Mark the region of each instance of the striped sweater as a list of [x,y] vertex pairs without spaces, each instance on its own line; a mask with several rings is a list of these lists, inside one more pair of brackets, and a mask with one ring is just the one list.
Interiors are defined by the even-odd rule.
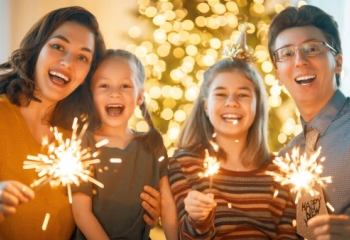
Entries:
[[[278,171],[277,167],[271,163],[264,169],[259,169],[247,172],[236,172],[221,168],[217,174],[213,176],[212,183],[212,189],[209,189],[209,179],[200,177],[199,174],[205,171],[202,159],[192,156],[183,156],[176,159],[171,159],[169,166],[169,178],[172,192],[176,202],[179,220],[179,239],[231,239],[297,239],[295,228],[292,226],[292,222],[295,218],[295,207],[289,189],[274,181],[272,177],[266,174],[265,171]],[[191,190],[195,190],[206,193],[213,192],[218,206],[212,212],[207,219],[201,222],[195,222],[191,220],[185,210],[184,201],[187,195]],[[198,234],[197,230],[201,230],[202,234]],[[278,192],[278,196],[274,196]]]

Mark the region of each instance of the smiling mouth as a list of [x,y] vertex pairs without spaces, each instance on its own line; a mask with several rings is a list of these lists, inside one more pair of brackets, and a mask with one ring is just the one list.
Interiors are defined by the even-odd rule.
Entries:
[[242,117],[242,116],[234,114],[226,114],[222,115],[222,117],[225,121],[230,122],[233,124],[237,124],[240,119],[241,121]]
[[121,115],[125,108],[123,105],[117,104],[110,104],[105,107],[107,114],[111,116],[116,116]]
[[295,80],[298,84],[303,85],[307,85],[314,81],[316,79],[316,75],[308,75],[310,76],[305,76],[296,78]]
[[70,80],[69,77],[66,76],[61,73],[53,71],[49,71],[49,73],[51,80],[57,84],[62,85],[68,84]]

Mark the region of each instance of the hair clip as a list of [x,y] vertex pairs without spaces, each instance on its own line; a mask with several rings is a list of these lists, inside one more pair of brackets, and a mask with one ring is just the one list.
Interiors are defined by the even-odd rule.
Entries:
[[241,32],[239,37],[236,43],[235,44],[231,43],[229,43],[224,47],[223,51],[223,55],[228,56],[226,57],[231,57],[232,60],[236,59],[241,60],[243,60],[247,62],[253,62],[257,59],[254,55],[254,49],[251,47],[247,46],[246,41],[246,33],[247,25],[246,23],[242,25],[241,26]]

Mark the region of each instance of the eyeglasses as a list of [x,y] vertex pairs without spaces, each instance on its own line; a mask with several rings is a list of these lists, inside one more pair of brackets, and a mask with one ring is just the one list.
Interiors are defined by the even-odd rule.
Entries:
[[283,47],[278,49],[273,52],[273,55],[278,62],[283,62],[293,58],[295,56],[297,49],[299,49],[307,56],[315,56],[320,54],[324,52],[325,46],[329,47],[330,49],[336,53],[337,53],[337,51],[327,43],[322,41],[310,41],[297,46],[289,46]]

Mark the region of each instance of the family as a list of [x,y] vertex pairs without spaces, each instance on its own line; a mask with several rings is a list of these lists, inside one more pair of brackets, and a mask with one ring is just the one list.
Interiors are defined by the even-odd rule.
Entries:
[[[293,195],[288,187],[277,182],[266,172],[279,172],[278,168],[272,161],[276,156],[269,151],[267,138],[268,110],[265,86],[258,71],[248,59],[231,57],[220,60],[206,70],[199,94],[187,119],[183,125],[176,143],[177,149],[172,157],[168,157],[161,135],[155,127],[146,106],[144,94],[145,70],[140,60],[132,53],[119,49],[107,50],[95,16],[82,7],[66,7],[52,11],[39,20],[24,37],[18,49],[12,53],[8,61],[0,64],[0,239],[150,239],[150,230],[157,225],[160,218],[167,239],[301,239],[306,236],[293,223],[298,214]],[[350,144],[347,140],[350,133],[350,98],[345,96],[339,88],[343,61],[338,26],[334,18],[315,6],[306,5],[301,7],[288,7],[275,16],[270,25],[268,35],[268,49],[279,84],[286,87],[299,110],[303,131],[278,153],[282,156],[298,146],[305,153],[310,146],[309,137],[313,132],[313,149],[322,146],[324,176],[332,176],[332,182],[321,191],[326,201],[334,207],[334,212],[316,215],[306,222],[313,239],[350,239],[350,186],[345,179],[350,179]],[[107,139],[109,143],[99,148],[101,161],[91,169],[94,177],[105,185],[103,189],[87,181],[72,188],[72,205],[68,200],[66,189],[47,184],[38,190],[29,186],[38,177],[36,172],[23,169],[23,161],[30,155],[38,155],[42,150],[41,142],[44,137],[50,142],[56,141],[51,126],[56,126],[64,136],[70,137],[72,121],[77,117],[89,126],[83,138],[83,146],[96,151],[96,142]],[[209,179],[198,176],[204,171],[203,161],[207,154],[215,157],[222,165],[209,186]],[[149,132],[138,132],[129,127],[128,122],[137,107],[141,110],[144,119],[149,125]],[[50,213],[50,221],[45,232],[40,228],[46,213]],[[109,162],[110,158],[119,158],[123,161],[118,164]]]

